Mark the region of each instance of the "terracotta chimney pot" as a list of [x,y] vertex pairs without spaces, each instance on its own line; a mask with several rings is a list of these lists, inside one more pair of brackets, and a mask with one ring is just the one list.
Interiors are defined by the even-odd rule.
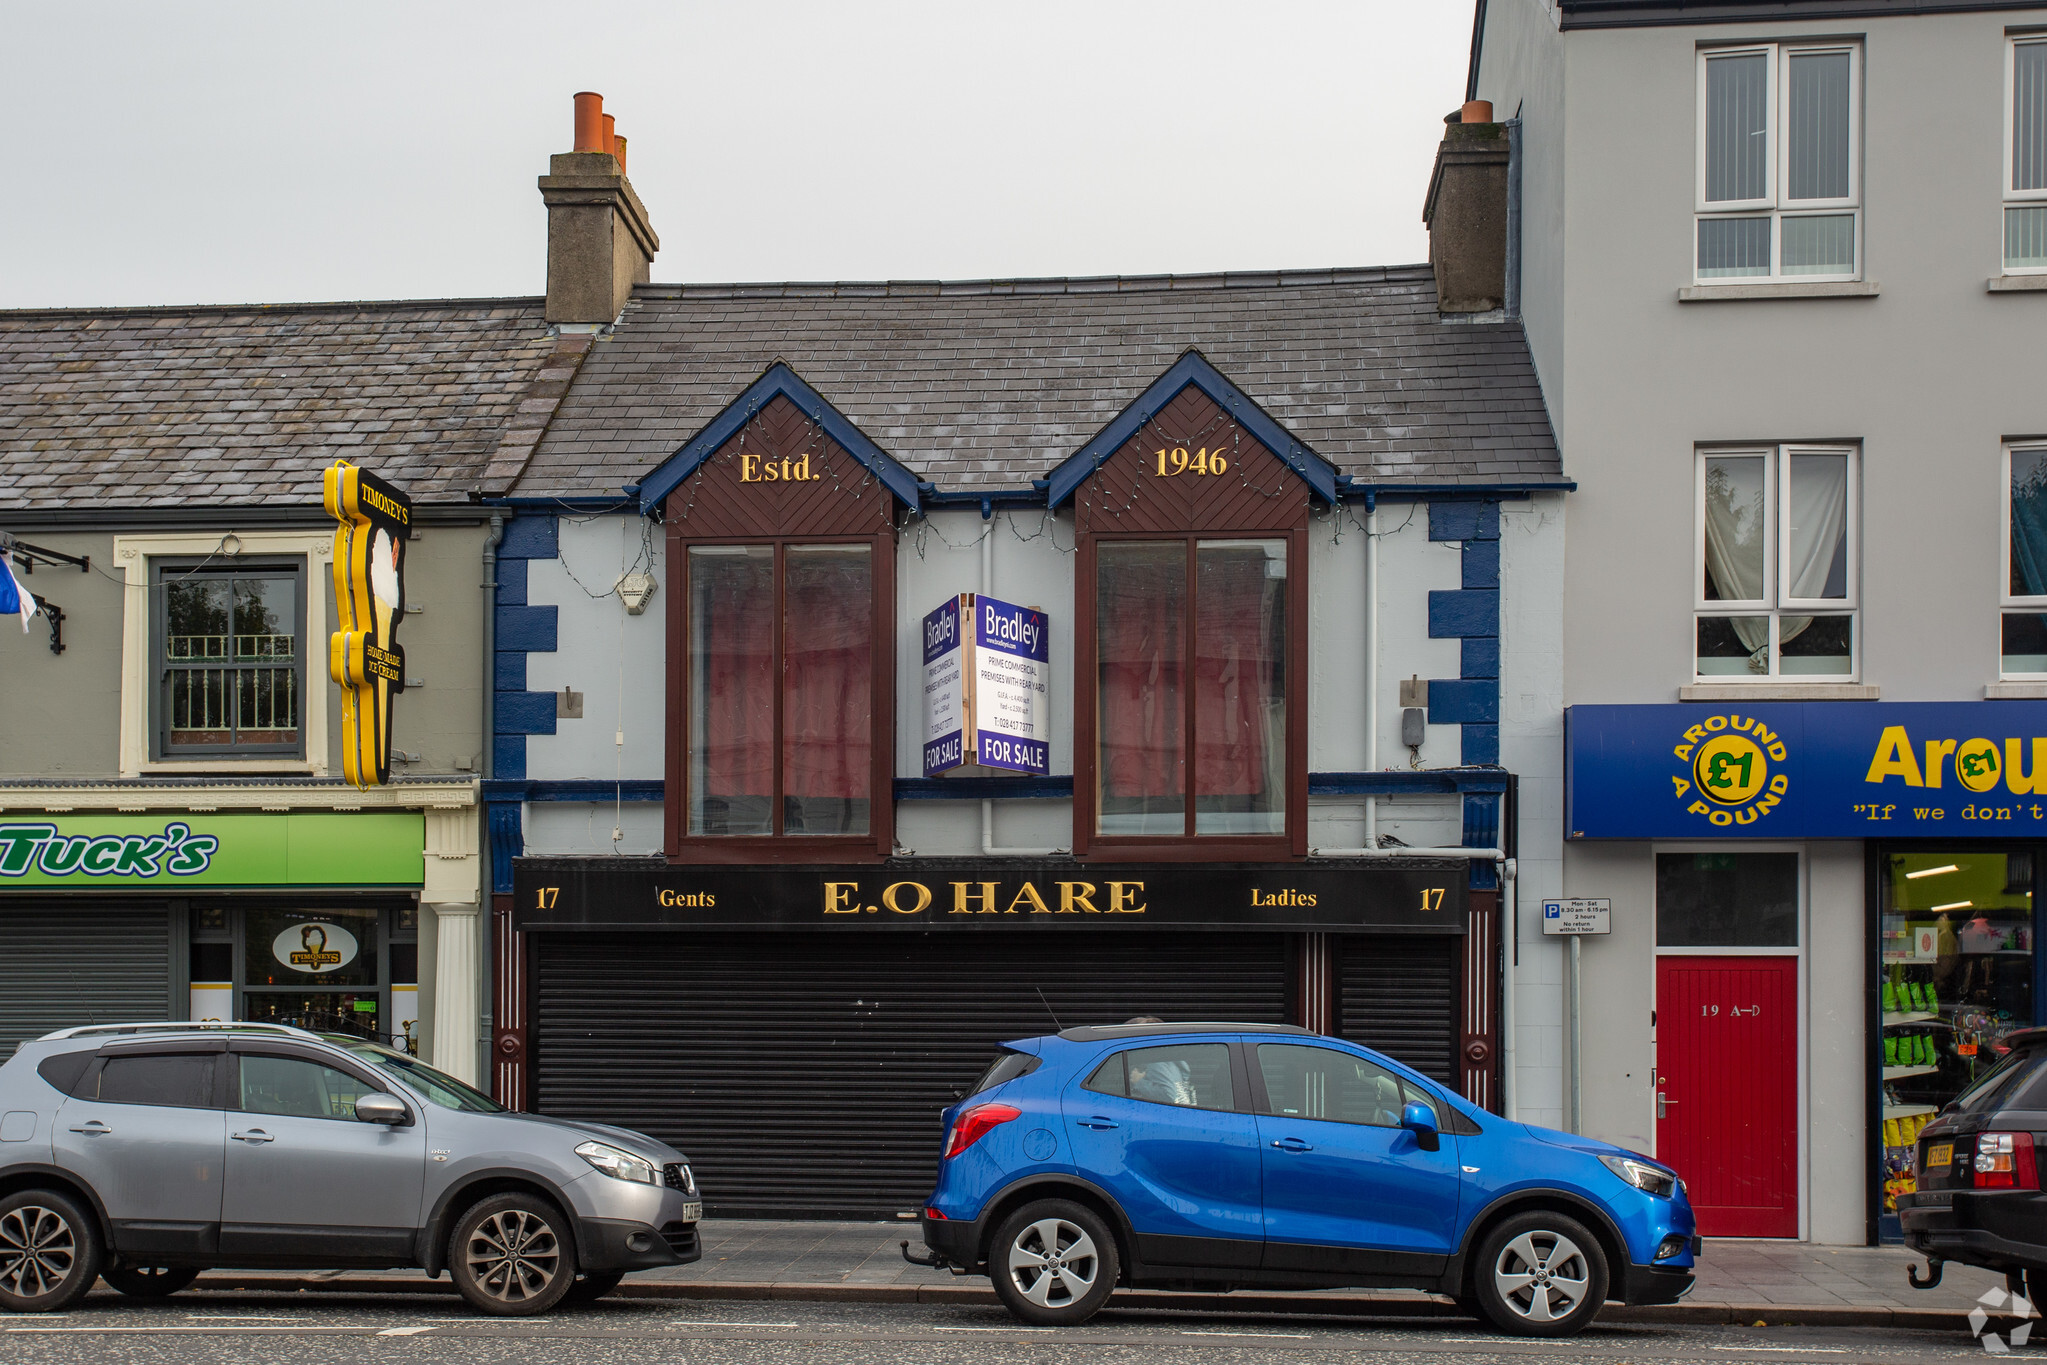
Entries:
[[1464,103],[1461,110],[1461,122],[1467,124],[1493,122],[1493,104],[1488,100],[1471,100]]
[[607,114],[602,114],[602,141],[600,149],[608,153],[615,154],[615,121],[614,116]]
[[579,153],[607,151],[604,143],[605,117],[602,112],[602,95],[594,92],[579,92],[574,95],[574,130],[573,151]]

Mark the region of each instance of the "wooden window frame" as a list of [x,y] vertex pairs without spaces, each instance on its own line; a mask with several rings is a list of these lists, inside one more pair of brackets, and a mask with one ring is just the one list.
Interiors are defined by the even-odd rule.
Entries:
[[[714,536],[683,534],[683,527],[671,523],[666,541],[668,590],[667,619],[667,746],[666,855],[671,862],[690,864],[816,864],[880,862],[892,853],[895,673],[895,533],[865,536],[789,534]],[[772,546],[776,556],[772,669],[776,678],[773,819],[781,820],[782,780],[782,691],[785,555],[790,546],[861,545],[870,547],[872,578],[870,831],[863,835],[693,835],[687,830],[690,795],[686,756],[690,720],[689,641],[689,549],[699,546]]]
[[[1307,855],[1307,813],[1308,529],[1301,527],[1241,529],[1219,526],[1152,532],[1083,532],[1078,536],[1075,603],[1075,767],[1073,852],[1078,859],[1107,861],[1200,862],[1266,861]],[[1193,567],[1194,544],[1203,540],[1283,540],[1288,546],[1285,779],[1285,832],[1278,835],[1185,835],[1177,837],[1103,835],[1097,832],[1099,671],[1097,549],[1099,543],[1178,542],[1189,547],[1188,608],[1191,612],[1197,583]],[[1194,630],[1184,631],[1185,675],[1189,680],[1186,711],[1187,816],[1192,823],[1196,796],[1192,789],[1194,704],[1192,691]]]

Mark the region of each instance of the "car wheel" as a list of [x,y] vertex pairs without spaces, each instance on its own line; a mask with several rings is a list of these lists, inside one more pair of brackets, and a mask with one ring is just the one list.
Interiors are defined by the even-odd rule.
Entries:
[[101,1277],[110,1287],[127,1296],[141,1298],[162,1298],[178,1292],[193,1283],[199,1273],[197,1269],[153,1266],[107,1265],[101,1271]]
[[1595,1237],[1575,1219],[1540,1210],[1510,1217],[1485,1236],[1472,1270],[1475,1296],[1486,1317],[1501,1330],[1517,1335],[1553,1337],[1573,1336],[1589,1325],[1603,1306],[1609,1281],[1605,1257]]
[[0,1198],[0,1308],[18,1312],[49,1312],[64,1309],[83,1297],[99,1277],[104,1252],[96,1224],[74,1200],[51,1191],[27,1190]]
[[585,1303],[597,1300],[607,1295],[623,1281],[625,1271],[611,1271],[598,1273],[586,1273],[575,1280],[564,1296],[564,1302]]
[[1014,1316],[1032,1325],[1075,1326],[1093,1316],[1109,1298],[1120,1272],[1114,1238],[1103,1219],[1091,1209],[1071,1201],[1047,1200],[1028,1204],[1006,1218],[997,1229],[990,1257],[990,1274],[999,1298]]
[[546,1312],[566,1296],[576,1277],[575,1253],[563,1214],[548,1201],[526,1193],[508,1193],[487,1198],[469,1209],[455,1225],[447,1260],[457,1289],[470,1304],[487,1314],[525,1317]]

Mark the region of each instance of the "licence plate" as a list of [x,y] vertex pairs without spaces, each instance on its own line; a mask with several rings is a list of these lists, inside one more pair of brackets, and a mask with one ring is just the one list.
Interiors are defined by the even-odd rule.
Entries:
[[683,1205],[680,1217],[681,1221],[693,1223],[701,1221],[703,1216],[703,1206],[701,1202],[691,1202]]
[[1924,1164],[1928,1168],[1949,1166],[1952,1162],[1954,1147],[1953,1143],[1942,1143],[1928,1147]]

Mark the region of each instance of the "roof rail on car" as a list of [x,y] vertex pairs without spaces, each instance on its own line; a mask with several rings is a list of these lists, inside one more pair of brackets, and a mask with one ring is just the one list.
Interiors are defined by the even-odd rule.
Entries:
[[150,1022],[85,1025],[63,1029],[42,1036],[38,1041],[50,1041],[92,1036],[168,1032],[202,1032],[217,1031],[273,1034],[319,1041],[318,1035],[293,1026],[261,1022],[222,1021]]

